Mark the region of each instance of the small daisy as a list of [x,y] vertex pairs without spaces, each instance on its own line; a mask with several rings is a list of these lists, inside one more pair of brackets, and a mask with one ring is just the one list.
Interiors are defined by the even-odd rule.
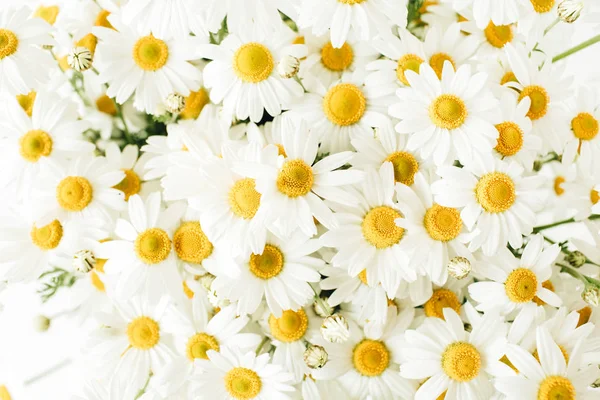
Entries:
[[578,155],[583,155],[593,158],[599,169],[600,167],[596,159],[600,156],[600,137],[598,134],[600,131],[600,100],[595,92],[591,89],[587,87],[581,87],[575,99],[575,105],[569,110],[569,116],[573,117],[570,122],[570,128],[568,132],[568,136],[562,156],[562,161],[568,164],[573,162]]
[[579,157],[576,163],[577,174],[575,179],[571,182],[564,182],[562,186],[569,197],[571,207],[576,210],[575,218],[578,220],[586,219],[592,214],[600,214],[600,174],[595,167],[597,161],[593,159],[592,154],[588,153]]
[[455,73],[450,62],[446,62],[440,82],[432,69],[428,64],[421,64],[419,75],[409,70],[405,73],[411,87],[398,89],[397,94],[401,102],[393,105],[389,109],[391,115],[402,120],[396,126],[396,131],[402,134],[410,134],[406,148],[413,151],[419,148],[421,157],[425,159],[432,158],[437,166],[450,164],[457,159],[464,165],[470,162],[475,154],[486,154],[495,146],[498,133],[493,124],[498,121],[498,102],[491,93],[486,90],[487,75],[483,73],[471,74],[471,66],[463,65]]
[[558,161],[554,161],[544,165],[540,171],[540,175],[545,177],[546,181],[544,185],[544,190],[548,195],[548,200],[546,206],[557,220],[567,219],[573,216],[574,212],[574,206],[572,202],[572,195],[575,193],[567,192],[569,185],[573,183],[577,176],[577,166],[573,164],[566,165]]
[[476,50],[479,45],[477,38],[470,36],[465,36],[461,31],[461,24],[455,23],[446,29],[440,29],[436,26],[432,26],[427,33],[423,44],[427,63],[433,70],[439,79],[441,79],[445,62],[448,61],[455,70],[464,64],[468,64],[469,60]]
[[500,25],[490,22],[487,26],[480,28],[473,22],[468,21],[461,23],[461,27],[462,31],[474,37],[480,45],[477,50],[477,58],[482,59],[489,57],[497,57],[504,52],[503,49],[506,44],[511,43],[525,43],[525,38],[517,32],[517,26],[513,24]]
[[138,158],[139,152],[138,147],[134,145],[126,145],[122,152],[114,142],[110,142],[105,150],[107,162],[115,169],[119,169],[124,172],[125,178],[114,187],[123,192],[125,200],[128,201],[130,197],[136,194],[140,194],[144,198],[149,194],[148,190],[144,190],[146,182],[143,181],[144,163],[150,156],[145,154]]
[[473,234],[469,248],[472,252],[481,247],[486,255],[492,255],[507,243],[517,250],[523,243],[523,234],[530,234],[536,221],[536,214],[543,206],[544,199],[539,188],[543,182],[543,178],[539,176],[523,177],[524,169],[514,162],[508,163],[489,157],[485,157],[471,161],[471,165],[461,168],[451,166],[438,168],[437,173],[442,179],[433,183],[431,187],[436,203],[446,207],[462,208],[460,216],[466,226]]
[[436,317],[445,320],[443,309],[450,308],[458,314],[461,314],[461,309],[466,297],[468,285],[472,283],[473,279],[464,279],[459,280],[449,277],[446,283],[442,287],[436,286],[432,291],[431,295],[423,304],[423,312],[426,317]]
[[196,374],[193,378],[199,385],[199,390],[194,394],[201,399],[210,399],[237,400],[241,399],[272,400],[291,400],[290,396],[286,393],[294,391],[291,381],[292,376],[286,372],[278,365],[270,363],[269,354],[255,355],[254,351],[243,353],[237,349],[223,348],[219,353],[212,350],[207,351],[208,360],[197,360],[196,363],[201,373]]
[[123,22],[130,26],[138,26],[142,31],[151,32],[159,39],[167,39],[173,37],[180,39],[189,36],[190,32],[197,36],[205,36],[207,32],[204,25],[203,16],[198,8],[191,0],[172,0],[167,2],[160,0],[130,0],[121,8]]

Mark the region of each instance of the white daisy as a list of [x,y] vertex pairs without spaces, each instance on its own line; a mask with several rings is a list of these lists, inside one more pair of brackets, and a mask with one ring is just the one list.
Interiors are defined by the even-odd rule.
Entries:
[[571,182],[563,182],[562,187],[569,197],[571,207],[576,210],[575,218],[578,220],[586,219],[592,214],[600,214],[600,174],[595,167],[597,162],[591,153],[579,157],[576,163],[577,174],[575,179]]
[[452,3],[455,10],[460,13],[466,9],[471,10],[475,21],[480,29],[484,29],[491,22],[496,25],[507,25],[515,22],[519,19],[521,6],[525,0],[444,0],[441,2]]
[[[546,209],[550,210],[552,214],[557,220],[561,220],[571,218],[574,213],[574,205],[572,201],[574,193],[570,191],[567,193],[568,186],[574,182],[577,176],[577,165],[566,165],[558,161],[554,161],[544,165],[540,171],[540,175],[545,177],[546,181],[544,185],[544,190],[548,195],[548,200],[546,205]],[[572,188],[578,186],[570,186]]]
[[126,177],[114,187],[123,192],[125,200],[128,201],[130,197],[136,194],[140,194],[144,199],[149,193],[150,187],[146,187],[146,183],[143,179],[144,167],[145,162],[151,156],[144,154],[138,158],[139,151],[137,146],[133,145],[128,145],[121,151],[114,142],[110,142],[106,148],[106,160],[113,168],[122,170]]
[[167,2],[160,0],[130,0],[121,8],[123,22],[130,26],[139,26],[140,31],[151,32],[158,38],[164,40],[173,37],[178,39],[188,37],[191,31],[195,36],[205,36],[207,31],[204,25],[203,16],[200,7],[197,7],[191,0],[172,0]]
[[596,161],[600,155],[600,136],[597,135],[600,131],[600,102],[596,93],[591,89],[587,87],[581,87],[574,101],[576,103],[569,109],[569,117],[572,117],[568,131],[564,149],[562,153],[562,161],[568,164],[573,162],[580,155],[594,159],[594,163],[600,168],[600,164]]
[[428,31],[423,44],[426,57],[425,61],[429,64],[439,79],[441,79],[444,66],[446,61],[450,62],[451,66],[456,70],[461,66],[467,63],[476,50],[479,44],[477,38],[470,36],[464,36],[461,30],[461,25],[455,22],[446,29],[442,29],[436,26],[432,26]]
[[487,57],[497,57],[504,52],[503,49],[506,44],[510,43],[514,44],[519,43],[525,43],[525,38],[517,32],[517,25],[513,24],[507,24],[497,25],[492,22],[481,28],[474,22],[467,21],[460,24],[462,31],[477,39],[477,41],[480,45],[477,50],[477,59],[484,59]]

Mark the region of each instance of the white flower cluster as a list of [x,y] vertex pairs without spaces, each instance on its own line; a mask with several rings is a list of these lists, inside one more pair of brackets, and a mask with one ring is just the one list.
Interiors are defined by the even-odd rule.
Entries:
[[[573,23],[600,27],[600,2],[589,0],[48,0],[27,2],[34,7],[0,7],[0,186],[3,206],[0,215],[0,289],[15,283],[40,281],[42,299],[51,303],[56,292],[68,293],[73,317],[94,326],[79,362],[90,380],[72,388],[82,400],[279,399],[564,400],[600,398],[600,224],[600,110],[600,95],[588,87],[577,87],[564,71],[564,58],[600,40],[599,35],[569,50]],[[593,242],[572,239],[551,227],[565,226],[583,229]],[[10,398],[9,382],[0,387],[0,399]],[[53,329],[45,316],[37,322],[39,330]]]

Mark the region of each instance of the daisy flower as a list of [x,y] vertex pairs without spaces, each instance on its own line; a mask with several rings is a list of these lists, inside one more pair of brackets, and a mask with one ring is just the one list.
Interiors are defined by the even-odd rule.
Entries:
[[[573,163],[579,154],[596,159],[600,156],[600,136],[597,135],[600,131],[600,102],[598,97],[594,91],[587,87],[581,87],[575,99],[575,104],[569,111],[569,115],[573,117],[570,122],[570,127],[562,156],[562,161],[566,163]],[[600,169],[600,164],[597,165]]]
[[131,196],[138,194],[145,198],[149,190],[144,190],[146,182],[143,181],[144,166],[145,162],[150,156],[145,154],[138,158],[139,152],[138,147],[134,145],[126,145],[122,152],[114,142],[110,142],[107,146],[105,152],[107,161],[113,168],[122,170],[126,177],[114,187],[123,192],[125,200],[128,201]]
[[445,62],[449,61],[454,70],[466,63],[476,51],[479,44],[476,38],[468,36],[465,37],[461,31],[461,25],[458,23],[454,23],[444,30],[433,25],[428,31],[423,44],[426,57],[425,61],[429,64],[439,79],[441,79]]
[[502,318],[492,313],[486,313],[480,323],[469,333],[465,331],[463,322],[455,311],[446,307],[443,312],[444,318],[428,318],[418,329],[407,331],[405,335],[406,346],[400,351],[406,361],[401,364],[400,376],[410,379],[427,379],[419,388],[414,396],[415,400],[435,399],[442,395],[449,400],[472,400],[492,398],[494,391],[491,378],[512,372],[509,367],[499,361],[504,354],[506,342],[506,326]]
[[471,66],[463,65],[455,73],[450,62],[446,62],[440,81],[431,67],[425,63],[421,65],[419,75],[409,70],[405,74],[411,87],[398,89],[397,94],[400,99],[399,103],[392,105],[389,109],[390,115],[402,119],[396,126],[396,131],[402,134],[410,134],[406,148],[412,151],[419,149],[422,159],[432,159],[437,166],[450,164],[457,159],[464,165],[472,161],[474,154],[485,155],[494,147],[498,134],[493,124],[498,121],[498,102],[486,87],[487,74],[483,73],[471,74]]
[[473,281],[473,279],[465,278],[460,280],[450,277],[443,286],[436,286],[432,291],[430,297],[423,303],[423,312],[426,317],[436,317],[445,320],[443,310],[446,308],[450,308],[458,314],[460,314],[462,306],[465,301],[467,293],[467,288]]
[[513,24],[497,25],[491,22],[486,26],[481,28],[474,22],[467,21],[460,24],[462,31],[477,39],[477,41],[480,45],[477,50],[477,56],[480,60],[486,57],[496,57],[504,52],[503,47],[509,43],[525,43],[525,38],[517,32],[517,25]]
[[123,22],[130,26],[139,26],[139,29],[146,32],[151,32],[159,39],[164,40],[173,37],[178,39],[188,37],[191,31],[195,36],[205,36],[207,32],[204,25],[203,16],[200,11],[191,0],[172,0],[167,2],[160,0],[129,0],[121,9]]
[[208,360],[197,360],[196,364],[202,372],[197,374],[192,378],[199,384],[199,390],[195,393],[201,399],[212,399],[216,398],[227,400],[249,399],[264,400],[288,400],[292,398],[286,393],[294,391],[291,381],[291,375],[284,371],[281,366],[270,363],[269,354],[255,355],[254,350],[244,354],[238,349],[223,348],[219,353],[213,350],[207,350]]
[[95,27],[92,32],[101,40],[97,47],[94,65],[100,73],[100,80],[108,85],[107,96],[115,99],[117,103],[123,104],[134,94],[134,108],[152,115],[170,94],[178,93],[187,97],[191,91],[200,89],[201,71],[188,61],[199,58],[196,49],[202,40],[190,36],[184,39],[174,40],[170,38],[157,38],[148,30],[144,30],[137,26],[128,26],[112,16],[108,20],[117,30],[101,27]]
[[264,298],[269,309],[277,318],[281,317],[283,310],[296,310],[308,303],[314,295],[314,291],[309,282],[317,282],[321,279],[318,271],[323,267],[324,263],[321,259],[311,256],[321,246],[318,240],[308,238],[297,230],[288,239],[282,240],[269,233],[263,252],[259,254],[252,253],[246,257],[238,256],[241,272],[235,277],[228,276],[221,271],[210,271],[217,276],[210,289],[216,291],[219,297],[224,297],[233,302],[237,302],[237,314],[251,314],[256,311]]
[[563,182],[562,187],[569,196],[570,206],[577,211],[574,217],[578,220],[586,219],[592,214],[600,214],[600,175],[595,168],[596,161],[592,157],[590,153],[579,157],[576,163],[577,174],[575,179],[571,182]]
[[540,175],[545,177],[546,181],[544,186],[544,190],[548,195],[548,200],[546,206],[547,209],[551,210],[553,216],[559,220],[567,219],[573,216],[574,212],[574,208],[572,202],[572,196],[574,193],[565,191],[575,180],[577,176],[577,166],[573,164],[566,165],[558,161],[554,161],[544,165],[540,171]]
[[543,248],[544,238],[540,235],[534,235],[526,246],[520,259],[513,256],[508,249],[502,248],[492,257],[483,257],[474,268],[478,275],[490,280],[472,283],[469,287],[469,292],[472,298],[478,303],[476,307],[479,311],[487,312],[493,309],[498,309],[504,315],[514,315],[518,313],[526,313],[533,316],[536,311],[536,305],[549,304],[554,307],[561,306],[561,299],[553,292],[545,287],[552,274],[552,266],[560,251],[559,245],[553,245],[545,249]]
[[48,72],[53,68],[53,61],[51,55],[40,47],[47,45],[52,45],[53,41],[50,35],[51,26],[40,18],[30,18],[30,8],[22,7],[18,9],[6,8],[0,12],[0,74],[3,78],[0,82],[0,90],[10,95],[26,94],[38,88],[48,80]]
[[358,40],[365,41],[371,39],[378,33],[389,36],[392,26],[406,27],[408,10],[407,9],[407,0],[377,0],[366,2],[354,0],[328,0],[324,1],[306,0],[299,8],[297,23],[300,28],[311,28],[313,34],[320,36],[328,31],[330,32],[331,42],[334,48],[341,48],[346,41],[351,31]]
[[32,182],[43,170],[41,165],[45,159],[60,160],[81,155],[91,155],[94,149],[94,145],[84,139],[82,133],[91,126],[87,121],[79,120],[75,104],[50,93],[34,93],[17,99],[26,105],[25,109],[14,99],[7,99],[0,124],[3,138],[0,154],[0,169],[5,170],[11,170],[12,174],[6,174],[4,179],[12,179],[4,184],[13,184],[20,195],[25,195],[24,190],[31,187]]
[[477,25],[480,29],[484,29],[491,22],[495,25],[507,25],[515,22],[519,19],[520,9],[525,0],[444,0],[441,2],[452,3],[455,10],[460,13],[466,10],[471,10],[475,21]]
[[435,202],[445,207],[456,207],[462,209],[460,215],[468,230],[474,233],[468,250],[473,251],[481,248],[486,255],[492,255],[507,243],[517,250],[523,243],[523,234],[530,234],[536,221],[535,212],[542,208],[544,199],[539,188],[544,180],[538,176],[523,177],[524,169],[514,162],[507,163],[488,156],[473,160],[470,165],[461,168],[450,166],[438,168],[437,173],[442,179],[432,183],[431,188],[435,198]]
[[[447,4],[438,0],[425,0],[422,4],[419,10],[420,15],[418,19],[414,20],[417,26],[423,25],[423,28],[434,27],[446,29],[456,22],[461,22],[465,20],[464,16],[462,14],[455,11],[450,4]],[[466,14],[468,10],[462,10]]]
[[222,101],[226,111],[234,115],[240,120],[249,118],[254,122],[258,122],[262,119],[264,111],[273,116],[279,115],[283,109],[288,107],[293,98],[302,96],[304,91],[300,83],[293,79],[285,79],[278,74],[276,65],[284,56],[289,55],[299,59],[306,57],[306,46],[299,44],[289,44],[276,34],[267,35],[254,31],[250,31],[243,35],[230,34],[218,45],[208,44],[200,47],[200,52],[203,57],[213,60],[205,66],[203,73],[206,87],[210,89],[210,98],[213,103],[218,103]]

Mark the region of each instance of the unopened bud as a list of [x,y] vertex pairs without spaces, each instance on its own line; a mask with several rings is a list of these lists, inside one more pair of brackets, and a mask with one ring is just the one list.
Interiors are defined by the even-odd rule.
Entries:
[[172,93],[165,99],[164,104],[167,111],[173,114],[178,114],[180,113],[185,109],[186,101],[185,97],[180,94],[176,93]]
[[70,67],[77,71],[82,72],[87,70],[92,67],[93,54],[88,48],[84,47],[74,47],[69,53],[67,57],[67,62]]
[[212,283],[216,278],[215,276],[209,273],[205,273],[207,274],[201,276],[200,278],[200,282],[201,284],[206,290],[210,292]]
[[459,280],[464,278],[468,276],[472,269],[471,264],[469,260],[463,257],[458,256],[451,259],[448,264],[447,268],[449,275]]
[[317,345],[313,345],[309,344],[303,355],[304,361],[309,368],[314,369],[319,369],[323,367],[327,363],[328,359],[328,354],[324,347]]
[[49,328],[51,324],[51,320],[47,317],[43,315],[39,315],[35,317],[33,321],[33,325],[34,329],[38,332],[46,332]]
[[332,314],[333,308],[327,304],[327,299],[320,298],[313,303],[313,309],[317,315],[323,318],[325,318],[331,315]]
[[297,58],[290,55],[284,55],[280,61],[277,66],[277,71],[282,78],[288,79],[294,77],[298,73],[300,66],[300,62]]
[[320,331],[324,339],[332,343],[342,343],[348,340],[350,336],[349,327],[348,323],[344,317],[338,314],[326,317],[321,326]]
[[578,268],[585,264],[587,260],[587,258],[584,254],[579,251],[574,251],[569,254],[565,256],[565,260],[572,266],[576,268]]
[[87,250],[80,250],[74,254],[73,261],[73,266],[75,270],[84,274],[88,273],[90,271],[95,267],[96,263],[96,259],[94,255],[91,251]]
[[580,16],[584,5],[582,1],[574,0],[563,0],[558,6],[557,10],[559,18],[564,22],[568,23],[572,23],[576,21]]
[[600,304],[600,290],[598,287],[591,285],[587,285],[582,293],[582,298],[586,303],[596,307]]

